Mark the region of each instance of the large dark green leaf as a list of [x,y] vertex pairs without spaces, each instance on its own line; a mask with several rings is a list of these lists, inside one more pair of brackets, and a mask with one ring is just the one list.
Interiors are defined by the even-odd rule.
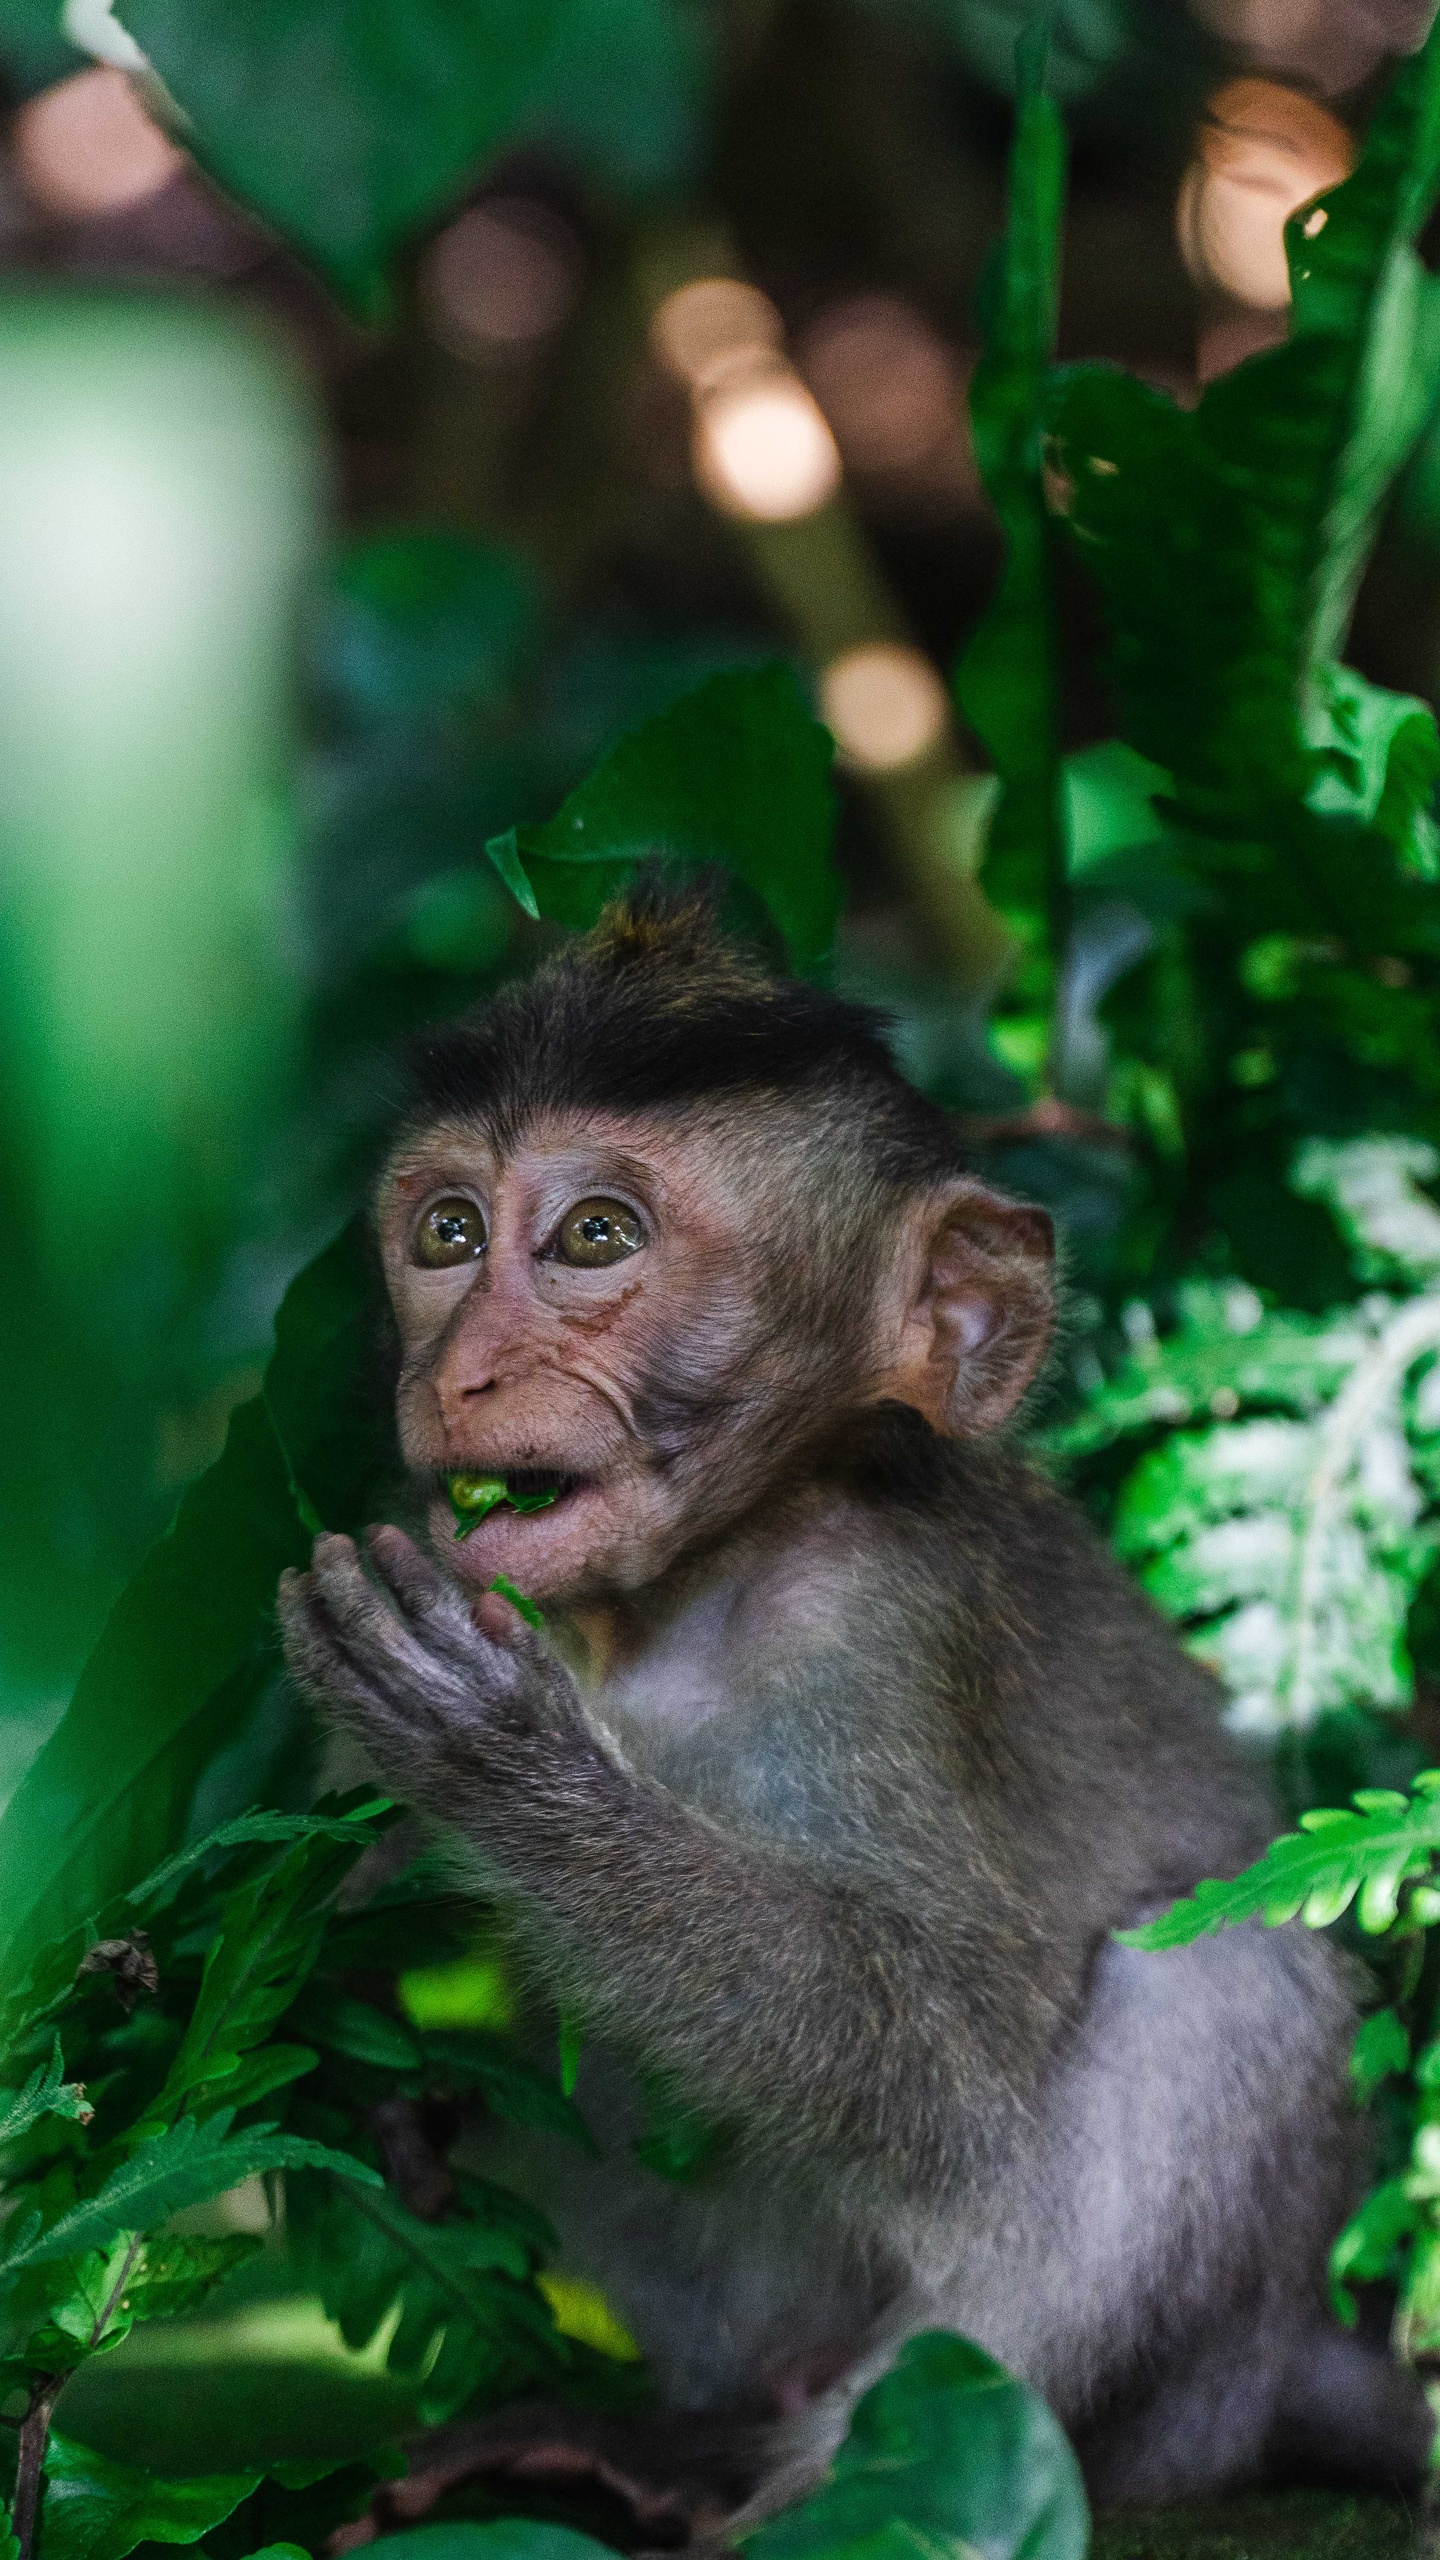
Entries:
[[613,2560],[613,2550],[587,2535],[564,2526],[521,2518],[506,2518],[484,2523],[459,2520],[415,2527],[383,2538],[384,2560]]
[[371,1265],[358,1221],[291,1285],[277,1323],[277,1345],[263,1393],[236,1411],[221,1459],[186,1493],[173,1526],[121,1597],[63,1719],[0,1819],[0,1984],[14,1984],[44,1941],[62,1936],[140,1879],[183,1840],[197,1778],[210,1757],[242,1720],[274,1664],[272,1602],[280,1570],[308,1560],[307,1516],[341,1528],[355,1525],[390,1457],[389,1423],[365,1397],[375,1369]]
[[51,2433],[46,2458],[46,2482],[41,2535],[44,2560],[122,2560],[141,2543],[192,2544],[218,2524],[258,2487],[260,2473],[250,2472],[167,2480],[116,2462],[58,2433]]
[[0,10],[0,59],[11,82],[23,94],[38,90],[86,66],[86,58],[64,37],[58,0],[4,0]]
[[951,2560],[1084,2560],[1089,2538],[1086,2501],[1077,2464],[1063,2431],[1042,2400],[971,2343],[941,2331],[910,2339],[889,2373],[862,2399],[824,2487],[744,2538],[748,2560],[879,2560],[912,2560],[917,2551]]
[[643,860],[661,855],[685,867],[720,865],[768,910],[797,969],[814,968],[831,948],[842,890],[829,858],[835,811],[830,781],[833,741],[809,711],[794,675],[782,664],[722,673],[621,741],[548,823],[520,827],[490,845],[492,859],[528,910],[583,931]]
[[1042,486],[1043,432],[1057,318],[1066,151],[1060,113],[1045,92],[1048,28],[1037,21],[1017,48],[1018,91],[1007,228],[988,267],[982,299],[983,351],[973,378],[969,403],[978,461],[1006,538],[1000,585],[957,670],[956,689],[962,710],[986,748],[1006,788],[988,837],[987,884],[1001,904],[1048,912],[1054,943],[1061,938],[1065,864],[1059,772],[1058,672],[1051,586],[1051,531]]
[[687,14],[666,0],[419,0],[255,0],[239,10],[219,0],[119,0],[118,13],[188,119],[187,139],[206,168],[317,264],[361,317],[382,317],[388,305],[387,264],[397,246],[457,198],[501,148],[524,139],[560,144],[623,185],[676,178],[693,150],[698,66]]

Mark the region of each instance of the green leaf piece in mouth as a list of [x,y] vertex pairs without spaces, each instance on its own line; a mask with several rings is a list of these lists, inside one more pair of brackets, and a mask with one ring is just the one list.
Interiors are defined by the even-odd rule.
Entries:
[[545,1625],[544,1614],[535,1602],[522,1592],[505,1575],[496,1576],[487,1589],[500,1595],[512,1605],[532,1628],[542,1632]]
[[558,1488],[522,1493],[513,1493],[503,1476],[454,1473],[447,1478],[447,1494],[457,1523],[455,1537],[462,1540],[502,1503],[507,1503],[519,1513],[531,1513],[547,1507],[558,1499]]

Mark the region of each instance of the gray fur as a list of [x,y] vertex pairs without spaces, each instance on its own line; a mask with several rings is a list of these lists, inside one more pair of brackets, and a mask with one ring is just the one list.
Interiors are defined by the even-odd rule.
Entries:
[[[892,1411],[801,1488],[641,1597],[643,1639],[622,1673],[583,1696],[547,1646],[489,1644],[426,1566],[395,1614],[339,1540],[317,1554],[317,1605],[289,1608],[292,1663],[405,1792],[467,1839],[482,1882],[510,1900],[518,1941],[543,1984],[584,2013],[590,2033],[580,2093],[605,2149],[597,2165],[528,2137],[494,2165],[539,2196],[561,2230],[565,2263],[600,2283],[652,2361],[669,2405],[756,2429],[754,2515],[794,2494],[827,2460],[855,2398],[913,2329],[945,2324],[972,2335],[1051,2399],[1103,2499],[1193,2495],[1251,2475],[1308,2441],[1347,2468],[1334,2411],[1356,2402],[1355,2470],[1404,2477],[1422,2462],[1429,2422],[1417,2389],[1333,2330],[1323,2306],[1323,2255],[1355,2192],[1357,2141],[1345,2093],[1352,1987],[1329,1943],[1297,1929],[1237,1931],[1163,1957],[1117,1948],[1111,1934],[1208,1874],[1235,1872],[1270,1835],[1274,1808],[1220,1731],[1212,1689],[1066,1504],[1010,1459],[935,1438]],[[730,2153],[692,2189],[672,2187],[633,2161],[638,2066],[734,2129]],[[1306,2419],[1310,2370],[1329,2420]]]

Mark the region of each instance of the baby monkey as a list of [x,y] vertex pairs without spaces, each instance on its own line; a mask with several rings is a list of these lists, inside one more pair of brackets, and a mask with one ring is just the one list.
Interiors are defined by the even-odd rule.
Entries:
[[[293,1676],[399,1796],[449,1830],[509,1915],[527,1965],[587,2036],[579,2090],[604,2156],[554,2158],[530,2136],[518,2165],[560,2231],[566,2267],[599,2283],[648,2356],[674,2427],[732,2447],[729,2493],[751,2517],[800,2492],[826,2465],[856,2399],[915,2330],[961,2330],[1047,2395],[1102,2501],[1170,2498],[1297,2468],[1383,2481],[1419,2476],[1431,2425],[1415,2381],[1332,2323],[1324,2303],[1324,2252],[1352,2202],[1358,2159],[1345,2082],[1353,1999],[1341,1959],[1303,1929],[1236,1930],[1162,1957],[1118,1947],[1113,1933],[1254,1858],[1276,1825],[1272,1805],[1219,1727],[1217,1692],[1066,1501],[994,1439],[1040,1368],[1053,1314],[1049,1221],[967,1174],[947,1119],[904,1083],[868,1011],[772,974],[720,931],[707,895],[647,886],[490,1008],[424,1039],[374,1211],[399,1344],[398,1427],[424,1536],[325,1537],[279,1598]],[[640,2165],[632,2146],[656,2085],[725,2133],[707,2170],[682,2187]],[[544,1503],[496,1506],[458,1537],[448,1486],[476,1474]],[[490,1588],[502,1576],[545,1610],[541,1634]]]

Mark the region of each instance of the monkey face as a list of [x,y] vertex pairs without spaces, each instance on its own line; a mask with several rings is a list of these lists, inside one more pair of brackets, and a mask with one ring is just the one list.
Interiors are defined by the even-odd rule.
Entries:
[[[1002,1422],[1035,1371],[1049,1330],[1048,1222],[969,1179],[899,1189],[872,1180],[843,1118],[747,1096],[745,1105],[668,1113],[538,1112],[504,1143],[478,1119],[435,1120],[396,1154],[378,1194],[380,1243],[402,1348],[397,1415],[402,1451],[428,1509],[432,1540],[462,1581],[486,1588],[500,1574],[538,1601],[573,1603],[634,1592],[735,1524],[765,1493],[843,1439],[864,1407],[890,1400],[914,1406],[941,1433],[982,1433]],[[455,1476],[490,1479],[494,1506],[457,1527],[449,1489]]]
[[[506,1151],[471,1123],[433,1125],[389,1167],[378,1200],[380,1246],[403,1349],[397,1411],[402,1452],[426,1499],[432,1540],[464,1582],[486,1587],[500,1573],[536,1599],[573,1600],[639,1587],[718,1514],[744,1499],[755,1464],[738,1456],[767,1399],[755,1349],[763,1330],[764,1258],[750,1244],[757,1220],[738,1165],[696,1132],[614,1115],[540,1120]],[[553,1497],[521,1511],[504,1502],[458,1536],[446,1484],[453,1474],[501,1478],[514,1495]]]

